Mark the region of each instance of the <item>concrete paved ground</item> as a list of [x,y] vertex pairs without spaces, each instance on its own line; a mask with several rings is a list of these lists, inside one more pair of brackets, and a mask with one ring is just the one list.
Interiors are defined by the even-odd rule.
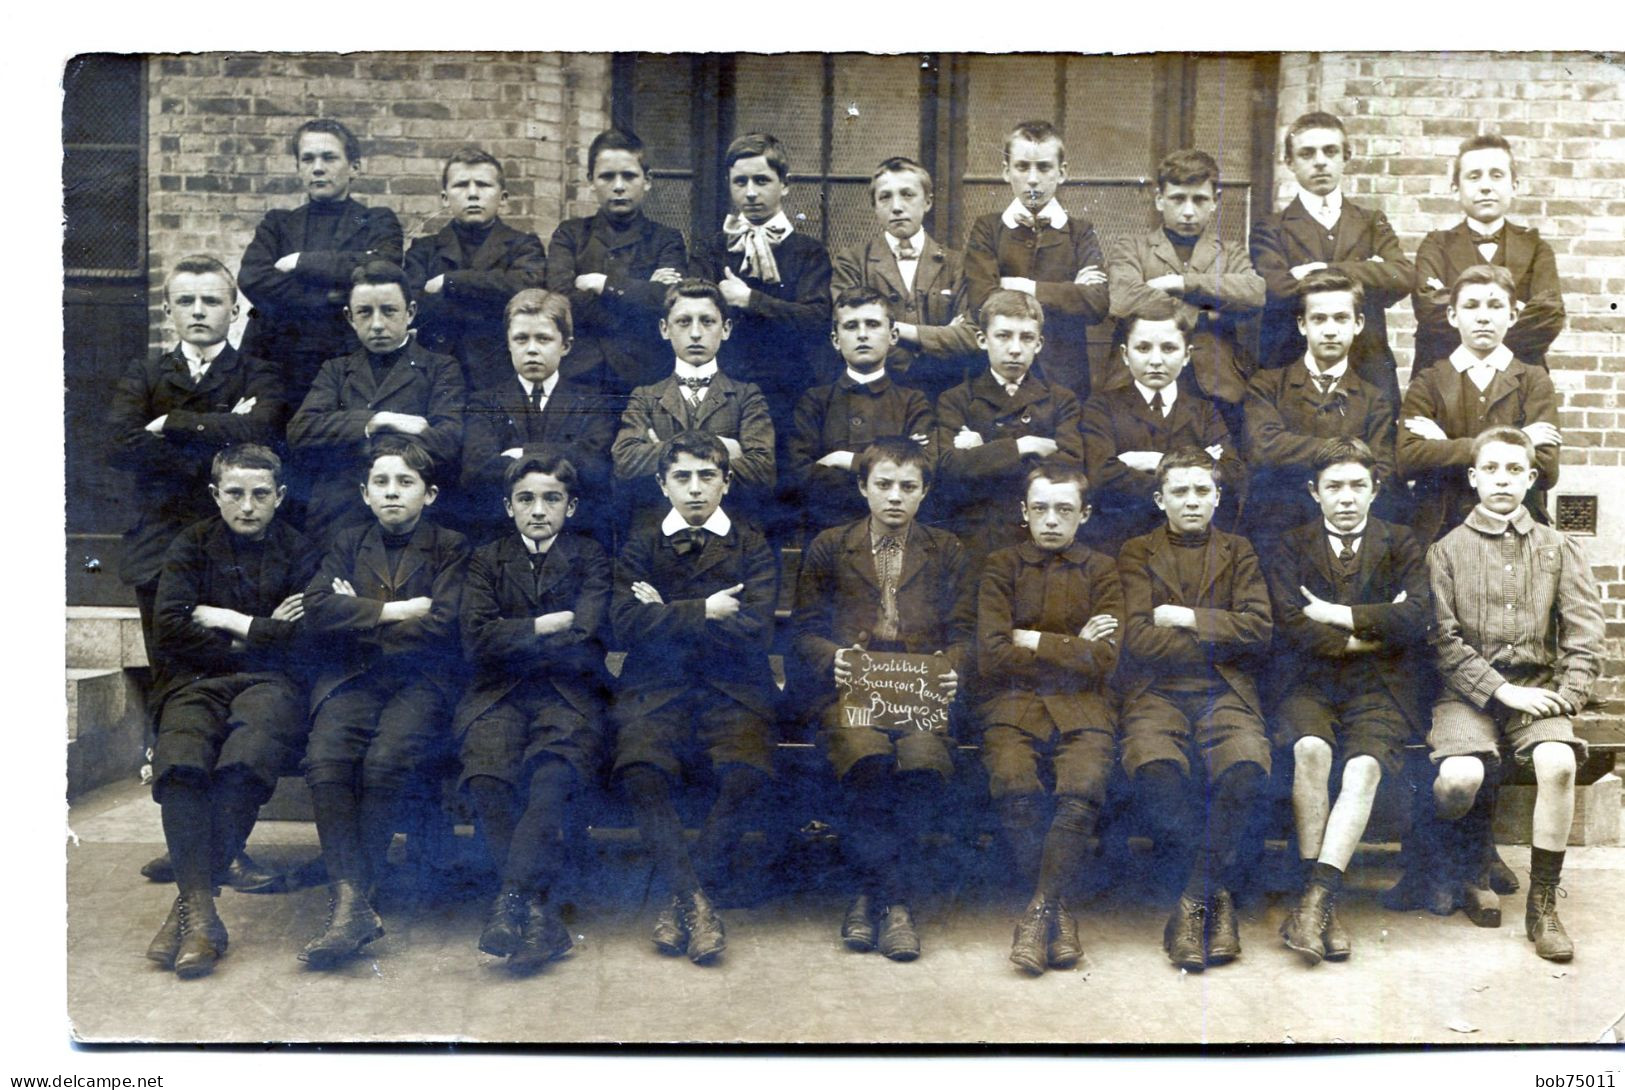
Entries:
[[[1387,913],[1374,896],[1395,877],[1387,853],[1362,853],[1341,911],[1356,941],[1352,961],[1306,970],[1275,933],[1286,907],[1264,903],[1243,914],[1243,957],[1232,965],[1189,976],[1172,969],[1159,947],[1167,905],[1121,889],[1081,909],[1087,961],[1077,969],[1028,980],[1005,961],[1019,896],[970,880],[918,906],[925,956],[910,965],[843,950],[835,934],[844,901],[838,890],[809,891],[726,913],[730,946],[720,965],[704,968],[657,955],[648,943],[647,870],[632,838],[596,838],[593,872],[573,893],[576,951],[536,977],[516,980],[475,948],[487,897],[480,889],[423,903],[397,891],[382,905],[388,934],[350,967],[328,974],[307,971],[293,955],[322,926],[326,905],[321,887],[267,897],[225,892],[218,903],[231,935],[230,951],[211,978],[188,982],[156,969],[141,956],[174,893],[139,877],[138,867],[162,848],[157,808],[138,784],[94,792],[71,810],[67,865],[67,1001],[74,1032],[81,1041],[823,1042],[1320,1043],[1371,1042],[1485,1045],[1514,1042],[1588,1043],[1625,1038],[1625,846],[1570,849],[1561,912],[1580,953],[1566,967],[1539,960],[1522,934],[1522,893],[1506,899],[1506,924],[1496,931],[1475,929],[1465,918]],[[315,855],[314,828],[301,822],[260,824],[250,848],[264,862],[292,866]],[[1527,848],[1504,851],[1520,875],[1527,868]]]

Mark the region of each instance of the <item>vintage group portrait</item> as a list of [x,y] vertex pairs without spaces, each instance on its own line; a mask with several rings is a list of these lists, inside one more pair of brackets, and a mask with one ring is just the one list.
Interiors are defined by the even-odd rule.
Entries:
[[79,53],[62,68],[68,1022],[76,1042],[1119,1048],[1610,1045],[1625,1031],[1625,865],[1617,762],[1625,744],[1625,319],[1625,72],[1614,55],[1579,52],[398,52]]

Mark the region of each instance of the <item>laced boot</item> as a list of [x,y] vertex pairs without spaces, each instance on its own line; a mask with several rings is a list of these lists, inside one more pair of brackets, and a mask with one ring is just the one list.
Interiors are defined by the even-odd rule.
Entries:
[[1208,907],[1205,903],[1182,895],[1174,912],[1166,923],[1163,940],[1164,949],[1173,964],[1182,969],[1192,972],[1201,972],[1207,965],[1205,944]]
[[688,899],[683,916],[683,923],[688,935],[687,955],[694,964],[706,964],[725,950],[725,928],[722,920],[703,891],[695,889]]
[[1079,938],[1077,920],[1064,898],[1055,904],[1052,936],[1048,951],[1049,966],[1058,969],[1069,969],[1081,962],[1084,952]]
[[491,906],[485,925],[478,942],[478,948],[485,953],[499,957],[506,957],[514,953],[520,943],[526,914],[525,897],[517,890],[505,889],[497,895]]
[[1556,884],[1531,881],[1526,907],[1526,937],[1536,944],[1536,953],[1544,959],[1561,962],[1571,961],[1574,955],[1574,944],[1567,934],[1557,914],[1556,905],[1558,896],[1567,896],[1566,891]]
[[1053,923],[1053,908],[1048,902],[1040,900],[1037,904],[1025,911],[1015,926],[1009,960],[1021,970],[1033,976],[1041,975],[1046,969],[1048,958],[1048,945]]
[[174,971],[180,978],[189,979],[208,974],[226,951],[228,938],[225,926],[216,911],[211,893],[206,891],[183,893],[178,899],[179,925],[179,943],[174,961]]
[[382,921],[374,910],[360,884],[354,880],[342,879],[330,886],[329,914],[323,933],[309,943],[299,955],[299,959],[317,969],[329,969],[358,954],[365,945],[385,934]]
[[1298,953],[1309,966],[1317,965],[1326,955],[1324,935],[1329,925],[1333,899],[1330,891],[1322,885],[1311,882],[1304,891],[1296,908],[1283,920],[1280,931],[1287,947]]

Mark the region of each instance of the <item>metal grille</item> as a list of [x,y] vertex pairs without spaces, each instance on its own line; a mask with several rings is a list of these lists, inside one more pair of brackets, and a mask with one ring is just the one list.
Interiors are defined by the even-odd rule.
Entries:
[[1251,124],[1252,110],[1253,64],[1243,58],[1202,58],[1197,64],[1197,94],[1194,112],[1194,145],[1212,154],[1219,164],[1222,178],[1239,180],[1248,178],[1254,138]]
[[1081,177],[1139,178],[1147,175],[1155,161],[1154,141],[1158,126],[1156,94],[1156,59],[1137,55],[1133,57],[1071,57],[1065,63],[1065,124],[1070,172]]
[[145,96],[142,90],[142,60],[138,57],[92,54],[73,58],[64,70],[63,171],[65,221],[63,260],[69,276],[143,275],[145,264],[144,159],[143,128]]
[[1593,535],[1597,534],[1599,504],[1598,495],[1566,494],[1555,497],[1555,523],[1558,530],[1565,533],[1584,535]]

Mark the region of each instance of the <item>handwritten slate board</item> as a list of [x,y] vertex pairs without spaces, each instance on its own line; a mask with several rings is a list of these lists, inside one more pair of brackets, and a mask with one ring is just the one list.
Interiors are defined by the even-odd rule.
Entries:
[[844,658],[852,670],[851,683],[841,692],[839,713],[842,727],[879,729],[891,732],[921,731],[943,733],[947,732],[951,697],[938,677],[949,669],[941,656],[892,652],[848,651]]

